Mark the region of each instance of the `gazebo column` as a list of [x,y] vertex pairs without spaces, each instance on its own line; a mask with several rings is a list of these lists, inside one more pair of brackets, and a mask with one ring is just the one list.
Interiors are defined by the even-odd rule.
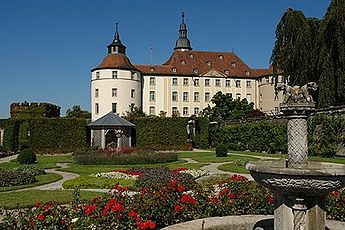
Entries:
[[102,129],[101,132],[101,148],[104,149],[105,147],[106,141],[105,134],[106,136],[105,129]]

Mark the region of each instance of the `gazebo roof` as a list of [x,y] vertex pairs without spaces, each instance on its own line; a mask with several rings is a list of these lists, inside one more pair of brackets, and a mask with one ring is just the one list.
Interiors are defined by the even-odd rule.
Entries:
[[88,125],[89,127],[94,128],[102,128],[121,127],[135,127],[135,125],[126,120],[122,118],[116,114],[112,112],[109,112],[109,113],[96,120],[89,124]]

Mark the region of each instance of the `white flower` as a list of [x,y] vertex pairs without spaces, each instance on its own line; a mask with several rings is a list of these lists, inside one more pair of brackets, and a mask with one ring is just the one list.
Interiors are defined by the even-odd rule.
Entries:
[[121,172],[103,172],[105,173],[100,173],[92,174],[91,176],[95,177],[99,177],[113,179],[131,179],[136,180],[138,177],[138,175],[131,175]]
[[198,169],[200,170],[193,169],[189,169],[187,170],[182,171],[179,173],[186,173],[192,176],[194,180],[195,179],[196,179],[203,176],[208,175],[208,172],[204,170]]
[[75,218],[70,221],[73,223],[74,223],[80,218]]

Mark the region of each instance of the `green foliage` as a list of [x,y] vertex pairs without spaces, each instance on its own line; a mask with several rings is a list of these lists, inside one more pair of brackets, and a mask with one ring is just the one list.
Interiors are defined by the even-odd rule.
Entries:
[[345,222],[345,190],[341,190],[339,191],[335,191],[330,193],[326,198],[326,205],[327,219],[333,219]]
[[27,148],[30,147],[30,143],[29,138],[30,129],[28,121],[24,121],[20,123],[19,128],[19,148],[22,150]]
[[219,157],[226,157],[228,153],[228,149],[227,146],[221,143],[217,145],[216,150],[216,156]]
[[93,165],[98,165],[96,164],[105,165],[109,164],[114,165],[123,165],[142,164],[146,164],[165,163],[172,162],[177,160],[177,152],[156,152],[151,150],[137,151],[130,153],[117,153],[115,149],[114,151],[106,152],[107,151],[99,152],[95,151],[83,153],[74,153],[73,158],[74,162],[78,164]]
[[18,145],[19,129],[19,125],[20,125],[16,120],[12,119],[8,119],[4,127],[4,129],[3,144],[6,150],[9,151],[17,151],[19,146]]
[[66,113],[66,117],[69,118],[79,118],[90,119],[91,117],[91,113],[87,111],[81,110],[80,105],[75,105],[71,108],[73,109],[67,109]]
[[309,149],[309,155],[312,155],[326,157],[333,157],[336,153],[338,146],[342,146],[345,140],[345,136],[344,131],[345,121],[344,117],[338,116],[330,116],[320,115],[309,119],[308,126],[308,131],[309,137],[308,135]]
[[114,188],[114,185],[118,183],[122,186],[127,186],[131,187],[133,186],[135,182],[134,180],[126,179],[114,179],[98,177],[86,176],[81,176],[74,179],[65,181],[63,184],[63,188],[66,189],[72,189],[76,188],[83,189],[95,189],[99,188],[104,189],[110,189]]
[[17,161],[21,164],[32,164],[36,162],[36,155],[34,151],[30,148],[25,148],[27,149],[22,150],[19,155],[18,154]]
[[240,119],[244,117],[253,110],[254,103],[250,103],[245,99],[242,100],[238,99],[233,99],[231,95],[229,94],[224,94],[220,91],[213,96],[211,102],[216,105],[212,108],[209,104],[201,113],[211,121],[221,122],[236,119]]
[[46,174],[45,170],[44,170],[41,168],[37,166],[33,165],[21,165],[21,166],[14,168],[17,170],[24,172],[29,173],[35,176],[42,175]]
[[21,185],[33,183],[36,181],[35,176],[35,175],[30,172],[21,170],[19,169],[11,169],[3,170],[5,169],[0,169],[0,187],[5,187]]
[[132,108],[134,109],[129,108],[124,115],[124,118],[129,121],[132,122],[137,118],[142,117],[146,117],[147,115],[141,110],[137,107]]
[[229,149],[233,150],[237,150],[241,151],[248,150],[255,152],[260,152],[265,151],[271,153],[281,152],[284,153],[287,151],[286,122],[259,121],[252,122],[239,123],[221,127],[222,126],[213,127],[211,131],[211,136],[212,146],[216,146],[218,143],[222,143],[226,145]]
[[[186,132],[187,122],[192,118],[180,117],[147,117],[143,118],[139,118],[135,119],[133,123],[136,125],[137,141],[137,146],[159,150],[190,150],[192,146],[187,142],[188,137]],[[194,139],[194,143],[196,148],[206,147],[208,142],[207,129],[208,124],[207,119],[203,118],[196,118],[196,131]]]
[[192,141],[193,141],[193,147],[197,148],[201,148],[203,149],[208,148],[209,144],[209,120],[206,118],[199,117],[197,118],[193,118],[193,120],[195,120],[195,135]]
[[282,74],[286,79],[289,78],[290,85],[303,85],[311,81],[318,82],[319,90],[317,97],[318,107],[326,107],[336,104],[344,104],[345,100],[345,4],[345,0],[332,0],[324,17],[320,20],[313,18],[306,18],[301,11],[290,9],[286,11],[278,25],[276,31],[276,40],[271,59],[275,76]]

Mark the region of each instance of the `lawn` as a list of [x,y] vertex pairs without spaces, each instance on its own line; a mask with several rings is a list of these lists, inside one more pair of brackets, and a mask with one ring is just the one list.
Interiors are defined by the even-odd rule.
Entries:
[[217,167],[220,170],[229,172],[238,173],[249,174],[249,171],[244,168],[246,167],[242,165],[238,165],[235,163],[225,163],[227,164],[223,164]]
[[133,187],[135,183],[135,180],[125,179],[114,179],[98,177],[86,176],[80,176],[80,177],[70,180],[64,182],[63,184],[63,188],[68,189],[73,189],[76,187],[80,189],[84,189],[86,188],[91,189],[95,189],[99,188],[104,189],[113,189],[115,184],[119,183],[122,187],[123,186]]
[[52,183],[54,182],[62,179],[62,176],[57,174],[52,173],[48,173],[44,175],[39,175],[35,177],[37,180],[38,181],[31,184],[21,185],[6,187],[0,187],[0,192],[17,190],[27,188],[35,187],[40,185]]
[[[46,191],[38,190],[29,190],[27,191],[22,191],[7,193],[0,193],[0,209],[10,209],[19,208],[32,207],[39,202],[45,203],[52,201],[59,204],[65,204],[74,201],[73,190],[44,190]],[[103,195],[103,193],[92,192],[84,191],[80,191],[81,199],[90,201],[94,197]]]
[[178,154],[179,158],[191,158],[191,159],[199,162],[200,163],[206,163],[204,164],[211,163],[215,163],[228,162],[242,160],[255,160],[257,159],[249,156],[245,156],[231,155],[231,152],[228,156],[224,157],[216,157],[215,152],[182,152]]

